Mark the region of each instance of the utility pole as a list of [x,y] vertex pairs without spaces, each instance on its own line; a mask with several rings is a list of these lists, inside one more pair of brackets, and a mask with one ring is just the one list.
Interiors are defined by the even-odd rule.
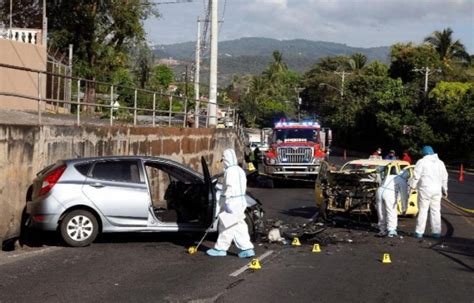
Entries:
[[341,91],[340,89],[341,100],[344,96],[344,89],[345,75],[349,75],[352,73],[348,73],[343,70],[342,72],[335,72],[335,74],[341,75],[342,82],[341,83]]
[[9,37],[7,38],[11,38],[12,34],[12,23],[13,25],[12,21],[13,7],[13,0],[10,0],[10,5],[9,22]]
[[187,99],[188,96],[188,65],[186,65],[185,68],[185,95]]
[[46,0],[43,0],[43,8],[42,33],[42,46],[46,48],[47,50],[47,21],[46,4]]
[[210,0],[211,10],[211,24],[210,47],[210,73],[209,96],[208,112],[209,122],[209,127],[216,127],[217,123],[216,111],[217,97],[217,73],[218,39],[218,0]]
[[201,44],[201,40],[200,25],[201,21],[198,16],[197,23],[197,40],[196,44],[195,63],[195,75],[194,80],[195,102],[195,120],[194,124],[195,128],[199,128],[199,123],[200,101],[200,66],[200,60]]
[[301,119],[301,111],[302,97],[301,99],[300,94],[303,90],[304,92],[304,88],[299,87],[295,88],[295,89],[297,93],[298,110],[298,121],[302,120]]
[[[68,64],[67,75],[67,76],[72,77],[73,52],[73,44],[69,44]],[[71,101],[72,91],[72,79],[68,78],[67,83],[68,83],[67,88],[68,86],[66,101]],[[72,107],[70,106],[72,105],[68,104],[69,109]]]
[[439,69],[431,69],[428,67],[424,67],[420,68],[414,68],[413,71],[418,72],[419,72],[425,75],[424,91],[425,95],[428,93],[428,81],[429,75],[433,74],[435,72],[441,72],[441,70]]

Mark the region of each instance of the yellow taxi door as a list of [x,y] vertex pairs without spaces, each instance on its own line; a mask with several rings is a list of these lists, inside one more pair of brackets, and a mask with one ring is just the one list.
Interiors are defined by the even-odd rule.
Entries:
[[315,184],[315,198],[316,204],[319,208],[323,204],[324,200],[322,185],[322,182],[327,178],[327,174],[328,166],[327,162],[323,161],[321,164]]

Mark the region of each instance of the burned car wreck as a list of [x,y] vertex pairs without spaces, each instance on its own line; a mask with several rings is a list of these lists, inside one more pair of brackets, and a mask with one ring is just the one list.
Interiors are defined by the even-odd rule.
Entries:
[[350,215],[352,214],[365,215],[370,217],[376,215],[375,206],[375,197],[377,189],[380,186],[379,175],[376,170],[361,170],[339,171],[325,162],[322,165],[316,181],[315,187],[316,203],[320,209],[321,216],[325,219],[335,214],[345,214]]

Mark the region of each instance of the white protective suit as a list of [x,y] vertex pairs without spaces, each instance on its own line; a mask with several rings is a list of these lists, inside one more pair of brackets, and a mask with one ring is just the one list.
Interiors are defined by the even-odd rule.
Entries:
[[430,212],[431,232],[434,234],[441,234],[441,201],[442,193],[447,194],[448,186],[447,188],[448,174],[443,161],[439,160],[437,153],[425,156],[417,162],[414,171],[414,175],[410,182],[410,187],[418,189],[418,206],[419,210],[416,227],[416,233],[420,234],[424,234],[428,212]]
[[245,221],[245,210],[247,205],[245,197],[247,180],[245,173],[242,168],[238,166],[237,158],[234,149],[226,149],[223,154],[224,171],[224,177],[223,190],[224,200],[221,206],[221,210],[231,214],[236,218],[237,223],[225,228],[220,218],[219,223],[219,235],[215,247],[216,250],[220,250],[227,251],[233,240],[238,249],[243,250],[253,249],[254,247],[250,240],[247,223]]
[[407,176],[400,174],[398,175],[388,175],[381,186],[377,189],[376,196],[376,205],[378,217],[378,227],[381,232],[396,231],[398,223],[397,203],[400,198],[401,202],[405,209],[408,201],[408,191]]

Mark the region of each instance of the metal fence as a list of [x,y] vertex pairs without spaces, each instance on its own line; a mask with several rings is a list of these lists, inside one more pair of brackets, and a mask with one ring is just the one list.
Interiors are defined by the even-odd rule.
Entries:
[[[96,123],[114,125],[155,126],[193,127],[195,121],[199,119],[199,125],[209,128],[209,118],[216,118],[219,127],[235,128],[241,140],[243,140],[242,122],[236,108],[223,104],[216,104],[222,109],[227,111],[225,117],[211,116],[206,108],[195,109],[195,100],[181,94],[176,94],[172,91],[156,91],[79,78],[47,71],[38,70],[0,63],[0,69],[8,69],[34,74],[37,82],[37,96],[25,95],[18,92],[0,92],[0,95],[38,101],[37,116],[39,125],[41,125],[46,104],[53,111],[59,107],[67,109],[66,115],[74,115],[75,125],[91,123]],[[45,80],[51,78],[62,79],[63,83],[72,82],[70,94],[46,94],[47,90]],[[209,104],[211,103],[202,99],[200,103]]]

